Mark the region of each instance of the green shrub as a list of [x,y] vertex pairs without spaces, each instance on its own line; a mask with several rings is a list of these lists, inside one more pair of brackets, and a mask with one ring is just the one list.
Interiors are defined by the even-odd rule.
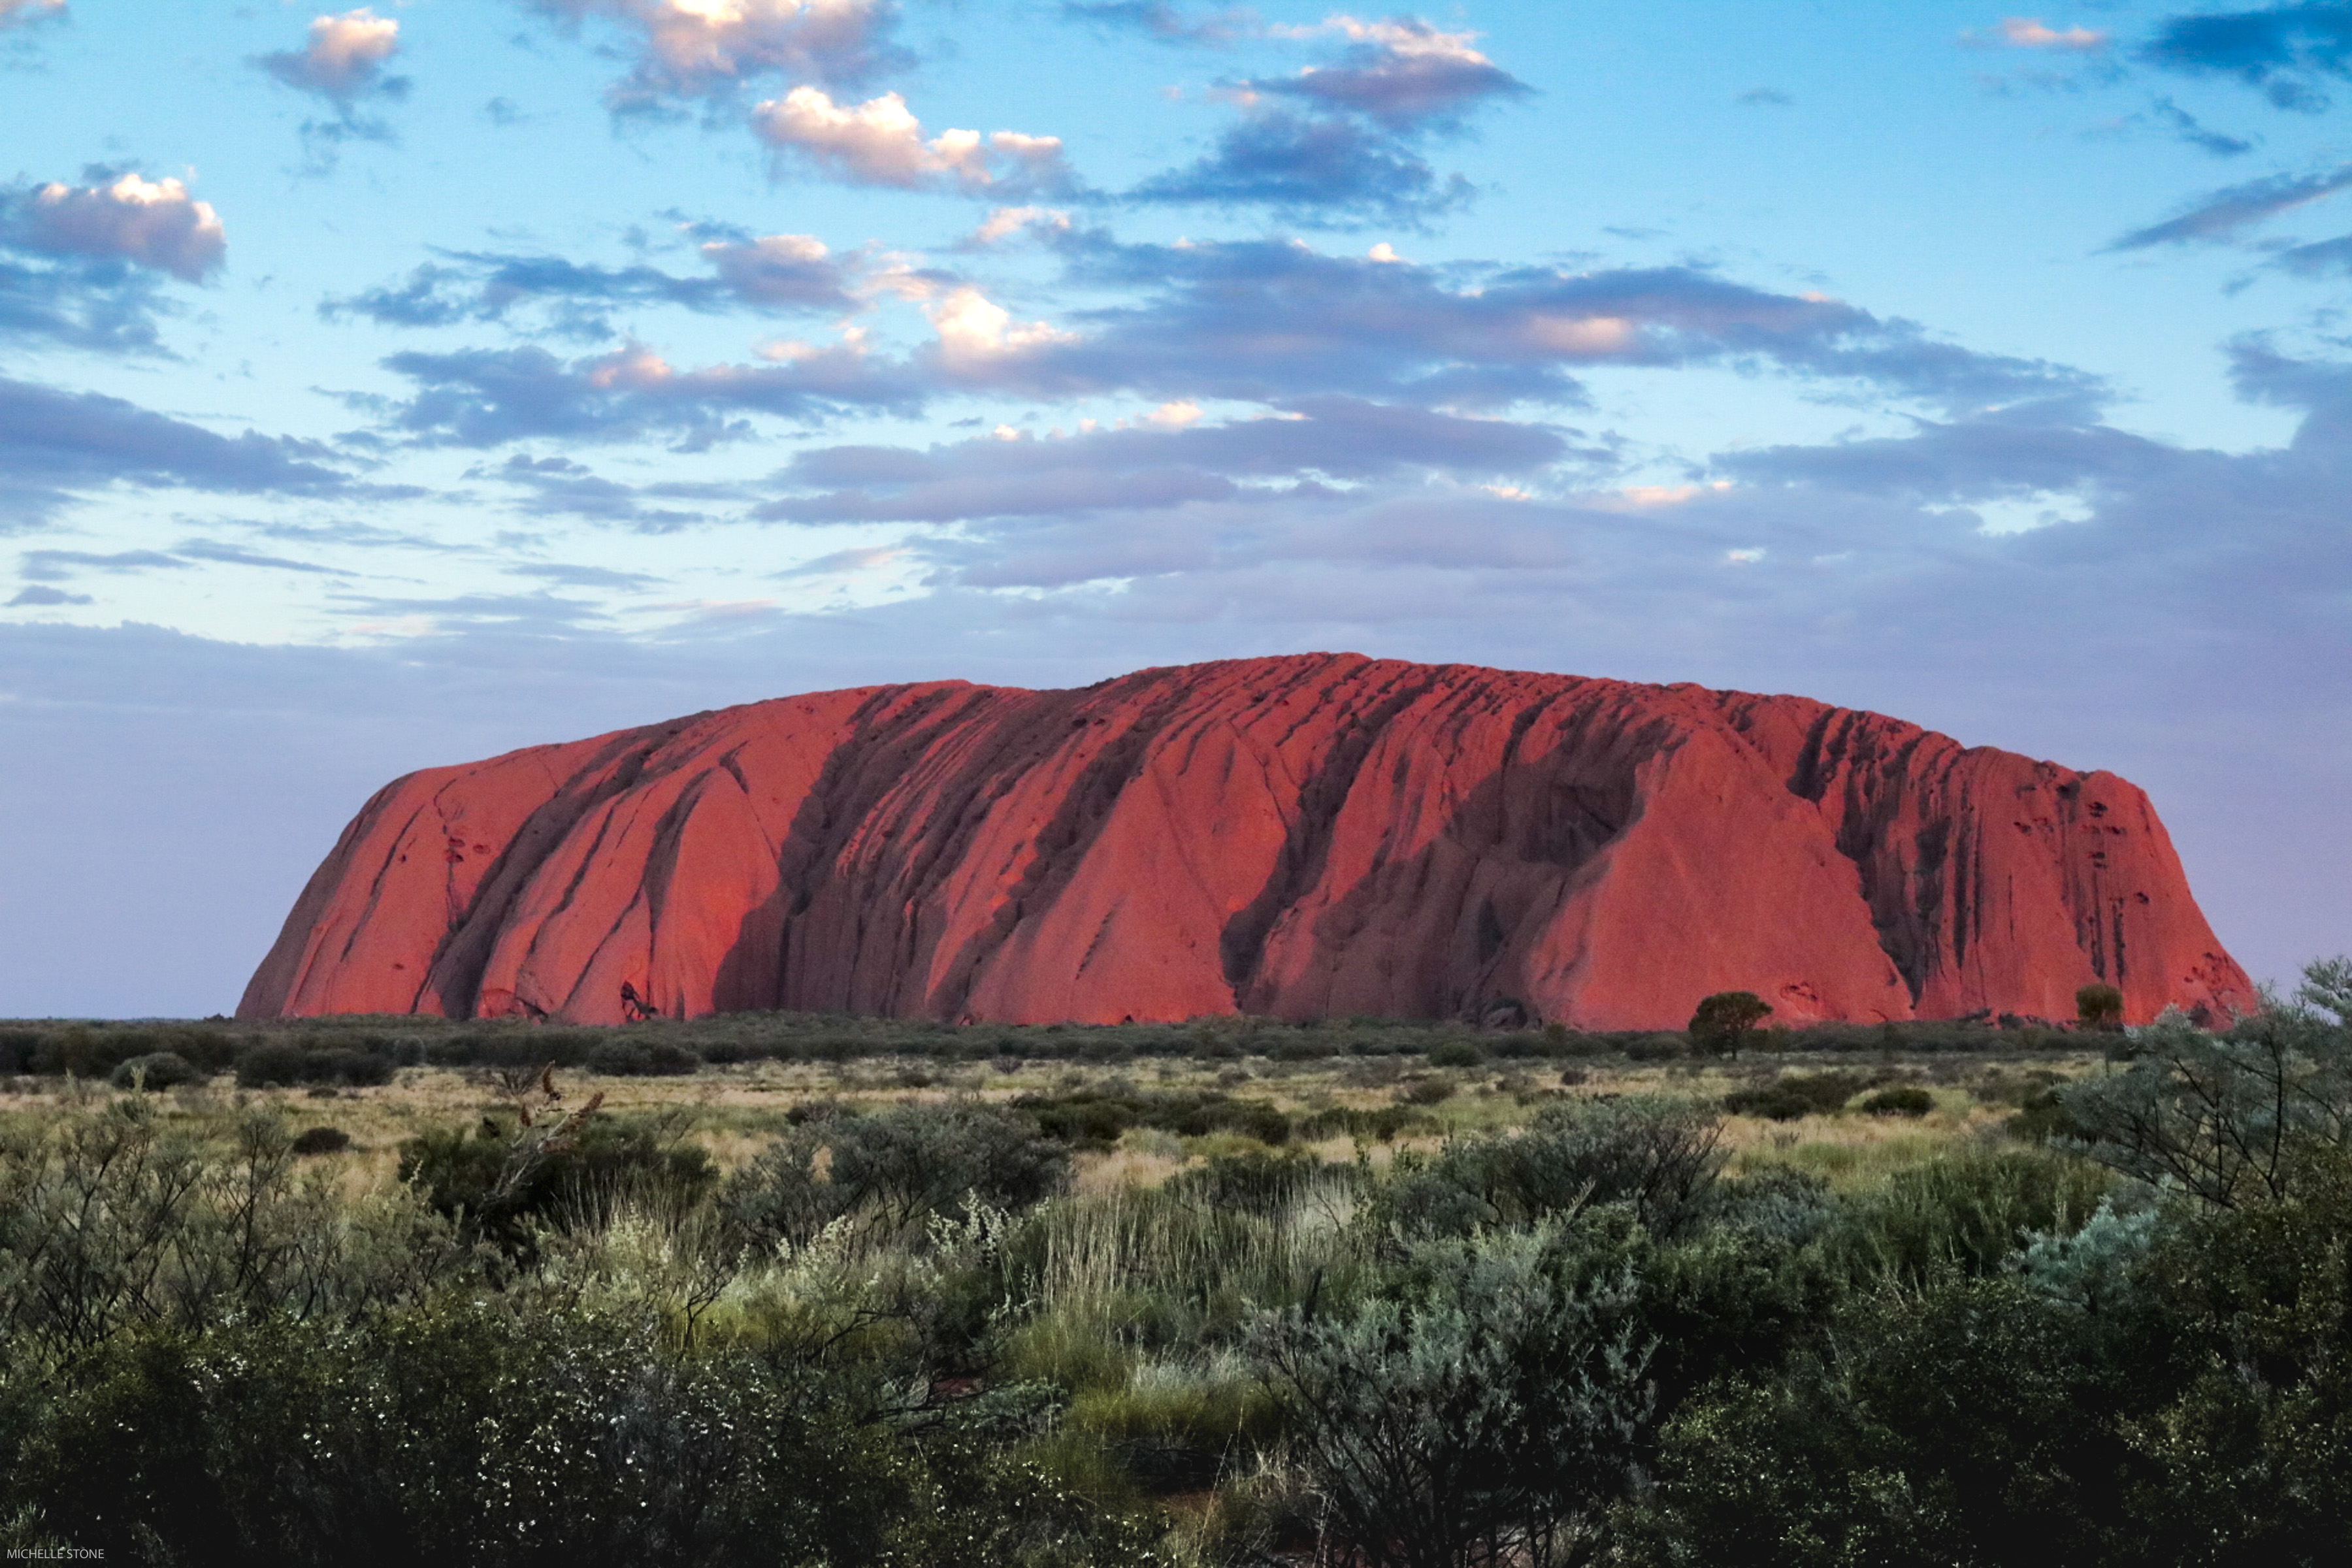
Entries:
[[724,1194],[725,1209],[739,1230],[761,1244],[804,1247],[835,1220],[853,1219],[871,1245],[919,1237],[928,1222],[953,1215],[969,1203],[1017,1213],[1060,1188],[1068,1170],[1068,1153],[1021,1115],[975,1102],[895,1105],[869,1115],[840,1110],[794,1126],[730,1181]]
[[1869,1115],[1922,1118],[1934,1109],[1934,1098],[1927,1090],[1913,1086],[1898,1086],[1879,1090],[1864,1097],[1860,1103],[1860,1109]]
[[1384,1217],[1411,1235],[1462,1234],[1480,1226],[1528,1224],[1549,1216],[1573,1216],[1596,1205],[1629,1204],[1643,1225],[1658,1236],[1679,1236],[1698,1226],[1708,1213],[1724,1155],[1718,1147],[1722,1122],[1712,1111],[1690,1102],[1662,1098],[1582,1100],[1545,1110],[1521,1135],[1455,1139],[1427,1163],[1404,1163],[1376,1199]]
[[1726,1110],[1776,1121],[1793,1121],[1807,1115],[1834,1113],[1866,1085],[1864,1079],[1853,1073],[1828,1072],[1813,1074],[1787,1074],[1766,1085],[1734,1091],[1724,1099]]
[[1486,1061],[1487,1053],[1475,1041],[1458,1037],[1443,1041],[1433,1047],[1427,1055],[1431,1067],[1453,1068],[1475,1068]]
[[200,1081],[206,1076],[175,1053],[159,1052],[125,1060],[116,1067],[108,1079],[114,1088],[128,1089],[137,1085],[150,1091],[159,1091],[190,1082]]
[[1928,1163],[1896,1172],[1881,1188],[1846,1201],[1822,1243],[1830,1263],[1849,1279],[1923,1287],[1952,1275],[1978,1276],[1995,1272],[2035,1233],[2070,1234],[2089,1219],[2112,1180],[2106,1173],[2076,1160],[2034,1149],[1958,1150]]
[[430,1131],[401,1143],[398,1177],[415,1185],[437,1214],[462,1217],[469,1231],[509,1251],[527,1256],[534,1250],[531,1227],[570,1216],[593,1220],[620,1202],[638,1202],[679,1212],[712,1190],[718,1174],[705,1148],[684,1141],[681,1125],[618,1116],[587,1116],[555,1140],[535,1138],[530,1131],[487,1116],[472,1132],[455,1129]]
[[1394,1091],[1397,1101],[1402,1106],[1427,1107],[1441,1103],[1454,1095],[1455,1088],[1451,1080],[1441,1078],[1411,1077],[1399,1082]]
[[1547,1226],[1414,1246],[1392,1282],[1344,1318],[1292,1310],[1266,1321],[1255,1348],[1289,1411],[1295,1447],[1327,1510],[1328,1543],[1343,1560],[1378,1568],[1431,1563],[1575,1561],[1588,1553],[1606,1511],[1632,1482],[1650,1401],[1630,1279],[1581,1279],[1560,1232]]
[[299,1156],[312,1156],[340,1152],[349,1148],[352,1142],[350,1135],[339,1129],[329,1126],[319,1126],[306,1130],[292,1140],[289,1152]]
[[236,1059],[236,1082],[242,1089],[333,1083],[359,1087],[389,1083],[396,1069],[389,1056],[336,1046],[271,1042],[252,1047]]
[[643,1041],[624,1039],[600,1043],[587,1053],[586,1070],[604,1076],[634,1077],[692,1075],[701,1065],[702,1058],[667,1040]]

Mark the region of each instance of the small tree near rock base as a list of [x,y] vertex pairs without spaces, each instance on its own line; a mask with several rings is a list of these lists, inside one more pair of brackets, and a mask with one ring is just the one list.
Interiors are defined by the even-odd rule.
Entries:
[[2085,1029],[2114,1031],[2122,1028],[2124,1017],[2124,998],[2117,987],[2104,984],[2093,984],[2080,988],[2075,995],[2080,1026]]
[[1747,1036],[1774,1011],[1772,1007],[1753,993],[1739,990],[1711,994],[1701,1001],[1687,1027],[1693,1047],[1705,1054],[1735,1057]]

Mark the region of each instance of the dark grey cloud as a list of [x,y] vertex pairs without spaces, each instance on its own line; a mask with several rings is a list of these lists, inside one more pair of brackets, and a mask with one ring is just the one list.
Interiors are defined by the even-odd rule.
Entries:
[[472,322],[516,321],[533,310],[543,330],[562,337],[594,342],[616,335],[608,311],[625,306],[671,306],[706,314],[740,310],[768,313],[853,311],[863,303],[854,290],[867,270],[861,255],[836,256],[810,237],[708,231],[698,251],[712,269],[708,277],[680,277],[647,264],[611,268],[553,256],[437,250],[438,260],[419,265],[402,281],[320,302],[320,315],[332,321],[354,316],[394,327],[435,328]]
[[2352,164],[2304,176],[2275,175],[2230,186],[2200,197],[2179,216],[2126,235],[2106,247],[2114,251],[2126,251],[2161,245],[2231,239],[2242,230],[2280,214],[2352,186]]
[[[1569,443],[1551,429],[1496,420],[1478,420],[1336,396],[1295,401],[1276,416],[1179,428],[1108,429],[1049,439],[987,437],[929,448],[837,446],[802,452],[777,478],[805,491],[758,508],[757,517],[800,522],[872,521],[943,522],[1021,515],[1158,510],[1194,501],[1235,500],[1271,481],[1360,480],[1420,468],[1466,477],[1524,475],[1568,457]],[[1255,491],[1264,499],[1294,498],[1300,492],[1289,486]]]
[[2140,51],[2140,58],[2159,68],[2190,75],[2230,77],[2261,89],[2272,103],[2284,110],[2317,113],[2329,104],[2320,81],[2352,75],[2352,5],[2338,4],[2289,4],[2260,9],[2182,14],[2167,19]]
[[0,377],[0,530],[38,521],[79,495],[120,483],[144,488],[177,487],[247,495],[327,496],[361,488],[327,464],[334,459],[322,446],[249,432],[231,438],[100,394],[68,392]]
[[682,372],[633,343],[611,354],[565,363],[538,347],[394,354],[382,363],[418,385],[414,395],[390,411],[393,428],[426,444],[485,447],[533,437],[596,441],[667,437],[689,449],[751,434],[743,416],[757,414],[813,425],[856,410],[910,412],[920,406],[926,388],[904,363],[870,358],[847,348],[819,352],[774,366],[719,365]]
[[888,0],[756,0],[729,7],[689,5],[677,0],[524,0],[533,10],[574,28],[591,20],[612,25],[628,37],[634,59],[628,74],[606,92],[607,105],[619,114],[667,111],[682,100],[726,101],[749,83],[768,77],[853,86],[912,63],[912,55],[895,41],[898,9]]

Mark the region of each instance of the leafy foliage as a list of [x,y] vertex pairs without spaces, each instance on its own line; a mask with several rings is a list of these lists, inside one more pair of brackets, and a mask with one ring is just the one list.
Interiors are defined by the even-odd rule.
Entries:
[[1732,991],[1710,994],[1700,1001],[1687,1028],[1693,1048],[1710,1055],[1736,1056],[1749,1034],[1774,1012],[1771,1006],[1752,992]]

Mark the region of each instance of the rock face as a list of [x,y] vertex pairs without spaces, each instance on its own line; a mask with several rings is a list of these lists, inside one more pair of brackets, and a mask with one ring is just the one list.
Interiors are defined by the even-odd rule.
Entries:
[[370,800],[313,877],[242,999],[241,1017],[383,1012],[619,1022],[644,1007],[667,1017],[778,1007],[993,1022],[1175,1020],[1208,1015],[1525,1017],[1589,1027],[1679,1026],[1709,992],[1754,990],[1787,1022],[1956,1017],[1985,1010],[2070,1018],[2078,986],[2116,984],[2134,1021],[2175,1004],[2219,1014],[2252,1003],[2252,986],[2207,927],[2150,802],[2128,782],[1959,743],[1886,717],[1794,699],[1318,654],[1148,670],[1077,691],[1027,691],[942,682],[792,697],[404,776]]

